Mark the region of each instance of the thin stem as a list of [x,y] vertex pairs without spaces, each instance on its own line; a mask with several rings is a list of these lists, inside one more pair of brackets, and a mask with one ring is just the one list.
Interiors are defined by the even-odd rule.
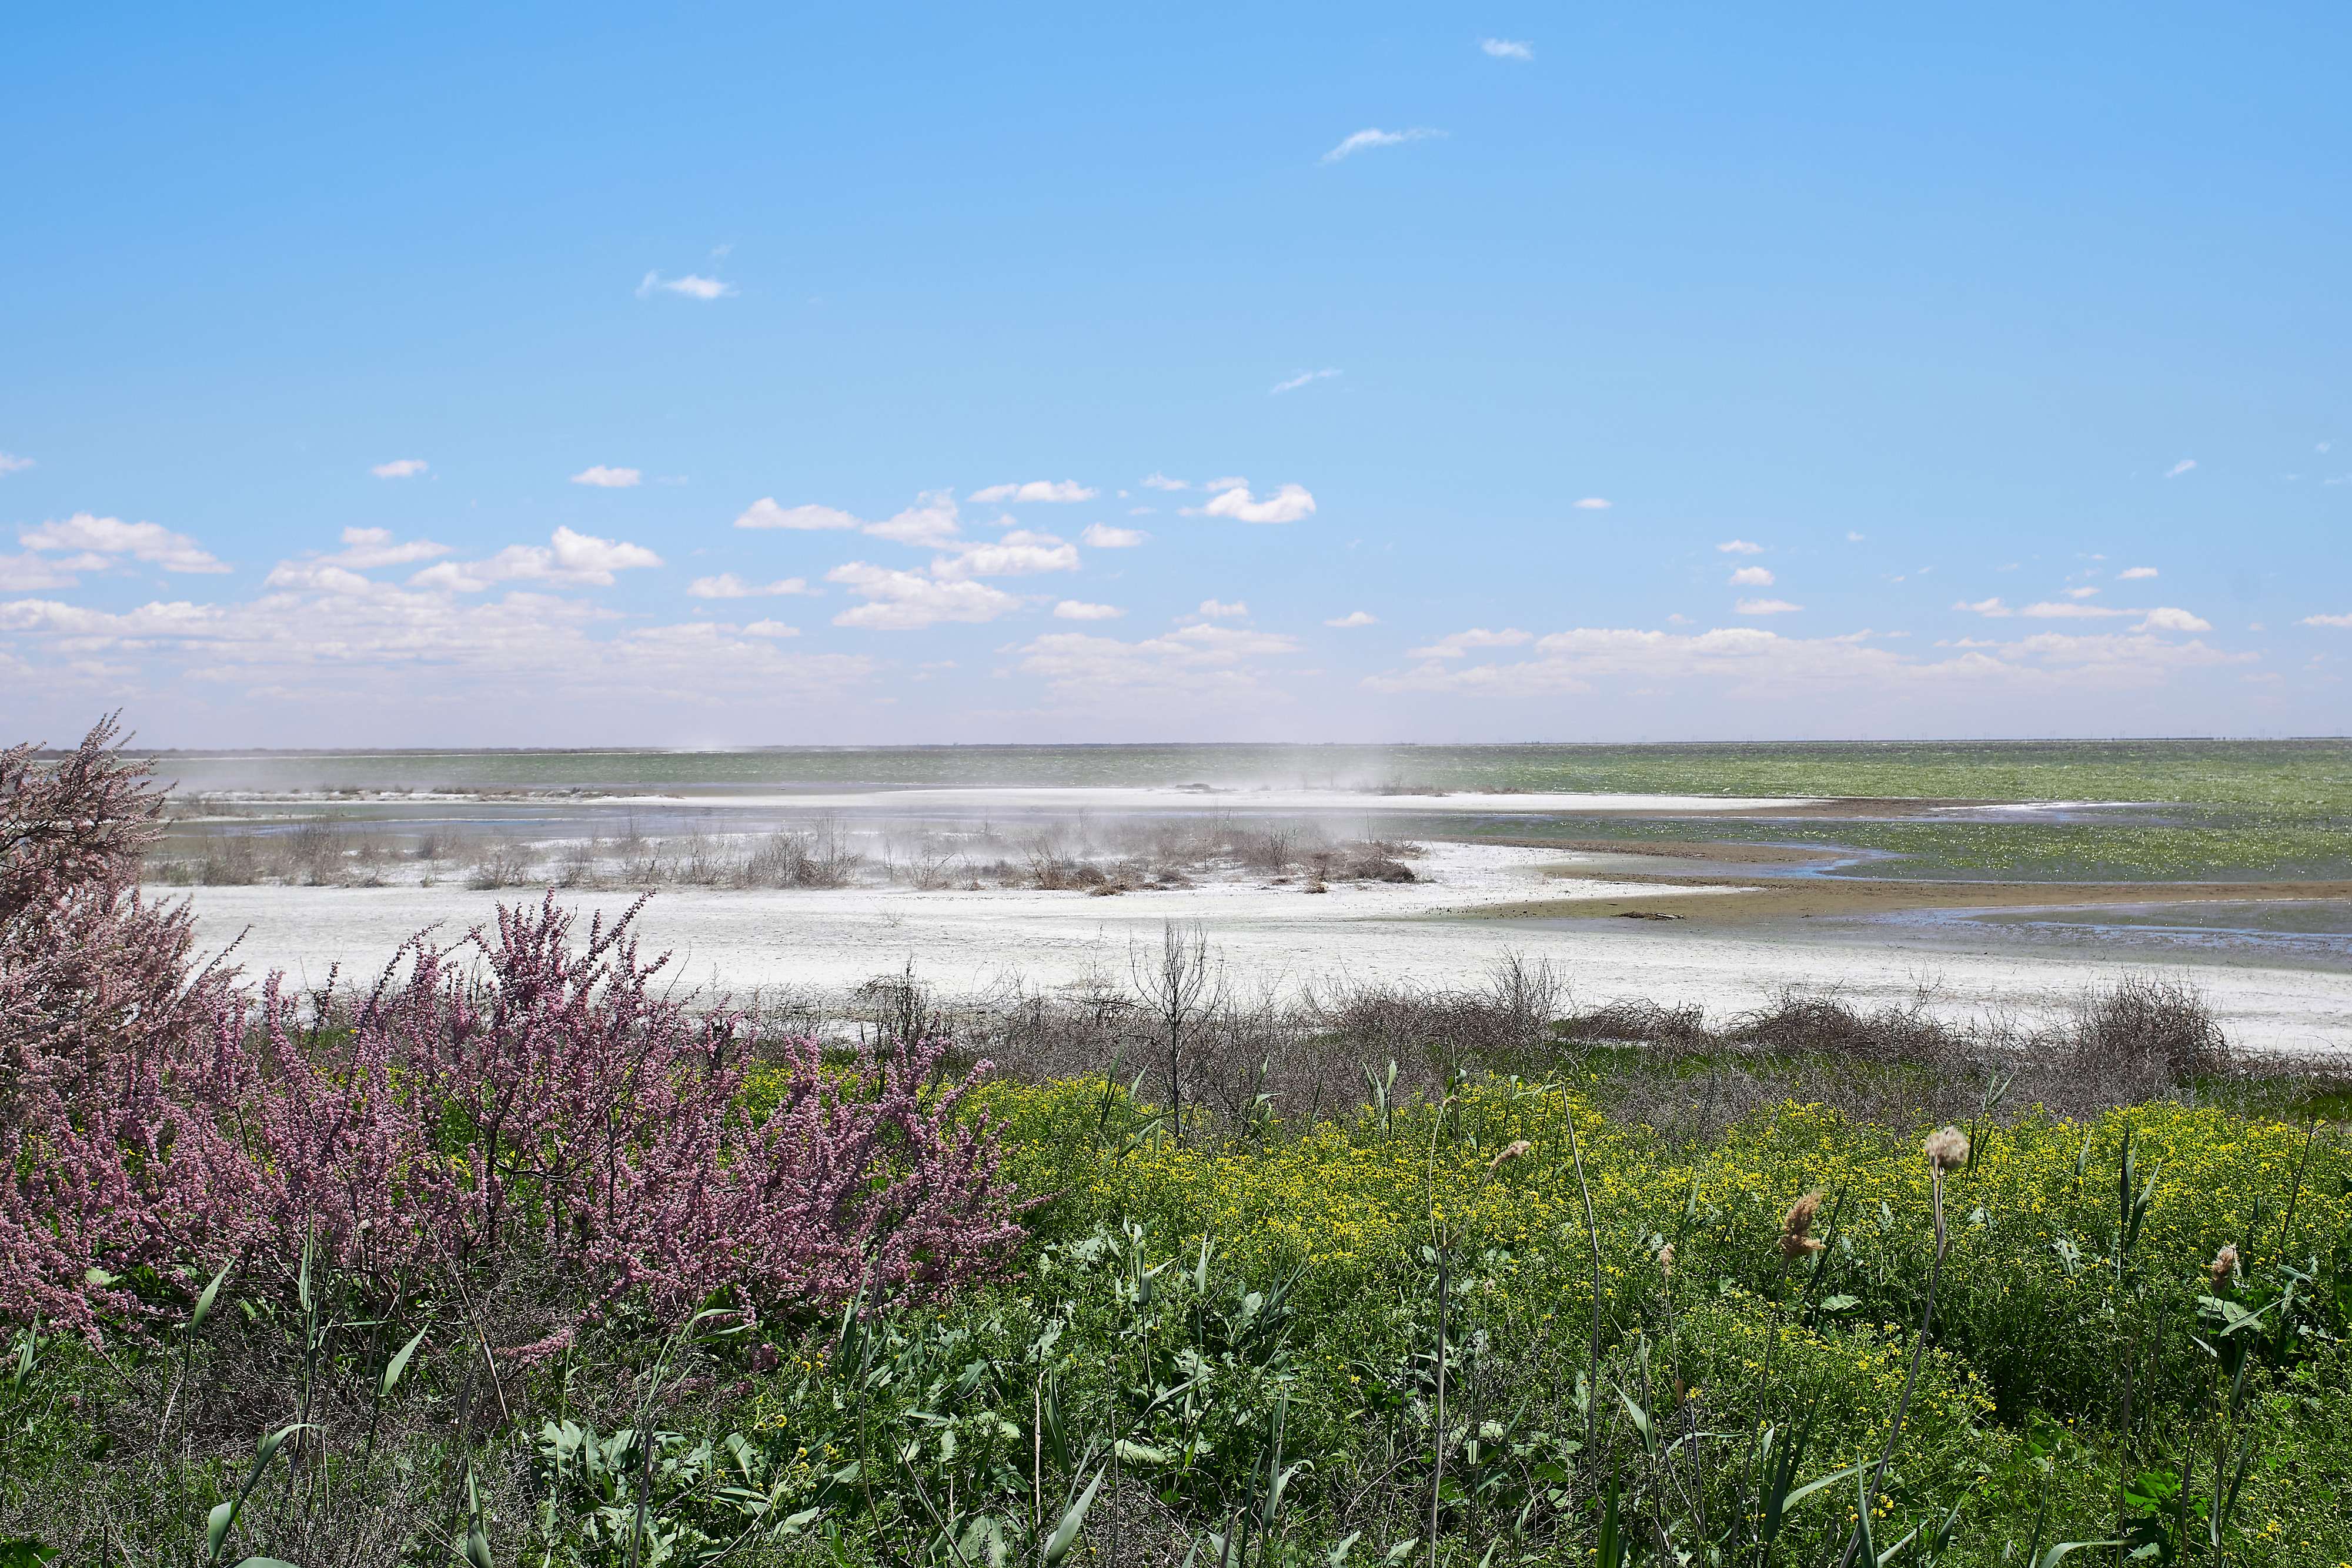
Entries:
[[1943,1203],[1943,1174],[1939,1167],[1933,1170],[1933,1190],[1935,1248],[1922,1322],[1906,1380],[1884,1448],[1863,1496],[1864,1513],[1857,1519],[1857,1529],[1840,1560],[1839,1568],[1848,1568],[1860,1546],[1862,1536],[1899,1438],[1916,1384],[1933,1320],[1937,1294],[1947,1241]]

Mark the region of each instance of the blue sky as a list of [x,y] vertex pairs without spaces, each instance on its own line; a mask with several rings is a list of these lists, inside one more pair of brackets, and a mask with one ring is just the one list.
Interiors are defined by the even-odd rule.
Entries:
[[1733,6],[1170,8],[333,7],[28,12],[0,66],[0,728],[61,737],[115,705],[157,744],[395,745],[1186,739],[1536,739],[2343,732],[2352,640],[2352,155],[2341,93],[2352,11],[2313,6],[2021,6],[1837,16]]

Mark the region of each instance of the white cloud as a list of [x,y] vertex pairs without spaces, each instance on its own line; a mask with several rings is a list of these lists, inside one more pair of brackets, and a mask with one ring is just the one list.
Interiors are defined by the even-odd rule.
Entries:
[[1229,517],[1250,524],[1287,524],[1313,514],[1317,508],[1313,496],[1301,486],[1287,483],[1263,501],[1255,498],[1244,481],[1236,479],[1217,482],[1219,492],[1202,508],[1184,508],[1187,515]]
[[2138,612],[2116,607],[2094,605],[2075,601],[2042,601],[2030,604],[2016,612],[2021,617],[2034,619],[2066,619],[2107,618],[2130,615]]
[[1845,536],[1846,541],[1852,543],[1863,542],[1866,538],[1864,535],[1857,531],[1849,530]]
[[345,528],[341,534],[342,549],[331,554],[279,561],[265,580],[265,587],[300,589],[338,588],[348,591],[361,571],[433,559],[448,553],[449,547],[427,540],[395,541],[388,529],[371,528]]
[[1037,481],[993,485],[974,493],[968,498],[975,504],[1079,503],[1095,498],[1099,492],[1071,480],[1055,482]]
[[642,483],[642,470],[630,467],[618,467],[596,465],[569,477],[571,483],[598,487],[614,488],[635,487]]
[[2083,586],[2065,590],[2066,597],[2074,600],[2084,600],[2095,597],[2100,593],[2101,590],[2095,586]]
[[1346,629],[1370,626],[1378,623],[1378,618],[1362,610],[1355,610],[1343,616],[1326,620],[1323,623],[1328,627]]
[[1762,554],[1764,547],[1747,539],[1735,538],[1719,544],[1715,548],[1720,553],[1745,555]]
[[1956,601],[1951,607],[1955,610],[1996,618],[2004,618],[2014,612],[1997,596],[1976,601]]
[[1736,570],[1728,579],[1729,585],[1736,586],[1768,587],[1773,586],[1776,580],[1774,573],[1770,570],[1759,566],[1750,566]]
[[1053,615],[1058,619],[1090,622],[1122,618],[1127,612],[1118,607],[1074,600],[1063,600],[1055,606]]
[[16,555],[0,555],[0,592],[24,592],[76,586],[80,571],[103,570],[109,563],[104,556],[86,555],[58,559],[28,552]]
[[2158,607],[2146,612],[2146,618],[2134,628],[2135,632],[2168,631],[2189,632],[2199,632],[2212,630],[2210,622],[2187,610],[2176,607]]
[[780,506],[772,497],[760,497],[734,519],[734,528],[748,529],[783,529],[810,530],[855,529],[864,526],[861,520],[848,512],[816,505],[802,505],[787,508]]
[[1151,537],[1142,530],[1118,528],[1098,523],[1090,525],[1081,533],[1081,541],[1090,547],[1099,549],[1124,549],[1139,547]]
[[2152,567],[2139,566],[2126,569],[2118,574],[2120,580],[2128,580],[2156,579],[2159,574],[2158,570]]
[[430,465],[422,458],[404,458],[373,465],[369,471],[374,476],[385,479],[408,478],[425,473]]
[[1139,482],[1145,487],[1164,491],[1181,491],[1190,487],[1187,482],[1170,477],[1162,473],[1156,471]]
[[1456,659],[1465,657],[1470,650],[1524,645],[1532,640],[1529,633],[1512,627],[1495,632],[1481,627],[1444,636],[1427,646],[1409,650],[1409,656],[1426,659]]
[[1480,47],[1484,53],[1492,57],[1525,62],[1532,61],[1534,55],[1532,46],[1528,42],[1494,37],[1485,37],[1480,40]]
[[1196,612],[1198,615],[1213,620],[1244,618],[1249,614],[1247,603],[1240,601],[1226,602],[1212,599],[1202,601]]
[[946,580],[854,561],[828,571],[826,580],[843,585],[869,601],[834,617],[834,624],[877,630],[917,630],[943,622],[973,623],[992,621],[1019,607],[1016,597],[972,580]]
[[0,451],[0,476],[27,470],[37,465],[34,459]]
[[1414,128],[1395,131],[1368,128],[1350,134],[1323,155],[1321,162],[1328,164],[1346,159],[1361,151],[1394,146],[1423,140],[1444,137],[1444,131],[1428,128]]
[[1300,373],[1276,384],[1269,391],[1269,395],[1277,395],[1299,389],[1318,381],[1339,376],[1343,372],[1337,369],[1324,369]]
[[1605,497],[1587,497],[1580,499],[1571,504],[1578,509],[1591,510],[1606,510],[1611,508],[1613,503]]
[[19,541],[32,550],[46,552],[69,551],[105,557],[125,556],[168,572],[189,574],[226,572],[231,569],[197,546],[192,538],[145,521],[132,523],[81,512],[61,521],[53,520],[19,533]]
[[737,291],[733,284],[701,275],[688,274],[671,278],[664,278],[656,271],[648,271],[635,289],[636,296],[641,298],[648,298],[656,292],[666,292],[702,301],[709,301],[734,295]]
[[1827,689],[1864,688],[1896,694],[1927,687],[1979,686],[2074,690],[2159,685],[2175,671],[2251,663],[2257,657],[2141,635],[2074,636],[2044,632],[2011,643],[1969,641],[1953,646],[1952,657],[1929,660],[1845,637],[1792,638],[1751,626],[1689,633],[1585,627],[1547,636],[1535,643],[1536,657],[1508,664],[1454,664],[1432,660],[1414,668],[1369,677],[1361,684],[1373,691],[1444,693],[1512,698],[1591,691],[1603,679],[1630,682],[1698,681],[1723,684],[1734,696],[1813,699]]
[[996,540],[966,544],[955,554],[936,559],[930,567],[934,575],[943,579],[1024,575],[1079,570],[1078,551],[1066,541],[1049,534],[1016,529]]
[[2320,613],[2302,618],[2299,623],[2311,626],[2347,629],[2352,629],[2352,613],[2339,614]]
[[1128,643],[1083,632],[1044,634],[1020,649],[1022,671],[1041,676],[1059,691],[1081,696],[1150,691],[1177,696],[1264,696],[1267,693],[1254,660],[1294,654],[1299,644],[1286,635],[1198,623],[1168,635]]
[[687,594],[698,599],[722,600],[808,594],[814,592],[803,578],[793,577],[762,584],[749,582],[730,572],[694,579],[688,586]]
[[500,581],[528,581],[591,586],[610,586],[618,571],[662,566],[661,557],[645,547],[579,533],[561,526],[551,536],[551,546],[509,546],[486,560],[475,562],[446,562],[425,569],[408,579],[411,586],[466,593],[479,592]]
[[799,628],[771,619],[761,619],[750,623],[742,629],[746,635],[768,638],[787,638],[800,635]]
[[2198,465],[2195,460],[2184,458],[2174,465],[2165,473],[2164,477],[2169,479],[2182,476],[2197,468]]
[[864,525],[865,533],[895,542],[921,547],[941,547],[959,538],[959,510],[950,490],[941,489],[919,493],[916,504],[882,521]]
[[1802,606],[1780,599],[1748,598],[1739,600],[1735,606],[1735,612],[1743,615],[1759,616],[1794,612],[1801,611]]

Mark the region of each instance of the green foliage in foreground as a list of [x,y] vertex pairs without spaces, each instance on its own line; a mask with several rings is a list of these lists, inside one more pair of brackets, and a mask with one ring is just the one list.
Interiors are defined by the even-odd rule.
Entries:
[[[45,1339],[0,1376],[0,1539],[35,1537],[80,1561],[198,1564],[259,1553],[301,1563],[1834,1563],[1846,1554],[1895,1564],[2036,1563],[2084,1541],[2065,1561],[2342,1566],[2352,1552],[2352,1164],[2340,1132],[2166,1103],[2078,1124],[2042,1117],[1972,1128],[1971,1157],[1941,1184],[1948,1243],[1937,1268],[1936,1185],[1915,1130],[1859,1125],[1790,1104],[1698,1147],[1669,1147],[1554,1086],[1466,1084],[1442,1107],[1410,1106],[1213,1147],[1189,1146],[1113,1084],[988,1089],[1035,1210],[1024,1278],[935,1311],[744,1328],[715,1316],[667,1337],[616,1316],[561,1357],[487,1378],[478,1322],[497,1302],[443,1303],[421,1351],[360,1322],[320,1335],[330,1308],[289,1323],[226,1286],[210,1322],[175,1343],[98,1348]],[[1899,1404],[1906,1415],[1881,1487],[1869,1484]],[[1823,1194],[1810,1227],[1784,1228],[1793,1201]],[[298,1420],[311,1426],[266,1457],[254,1445]],[[205,1525],[244,1498],[216,1541]]]

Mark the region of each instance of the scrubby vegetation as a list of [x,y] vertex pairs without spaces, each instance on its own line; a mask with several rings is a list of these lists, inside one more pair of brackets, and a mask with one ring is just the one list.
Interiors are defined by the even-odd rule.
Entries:
[[2338,1083],[2233,1051],[2189,989],[2121,981],[2037,1032],[1799,996],[1738,1019],[1656,1007],[1577,1012],[1544,971],[1510,964],[1473,991],[1357,990],[1282,1002],[1244,993],[1197,935],[1174,928],[1090,992],[940,1005],[909,974],[876,983],[845,1013],[781,998],[741,1009],[664,994],[622,930],[577,931],[549,904],[520,905],[460,949],[413,951],[368,985],[302,998],[190,969],[184,921],[133,890],[153,800],[99,733],[61,769],[0,757],[0,1563],[396,1564],[912,1563],[1989,1563],[2073,1561],[2336,1564],[2352,1559],[2352,1171]]

